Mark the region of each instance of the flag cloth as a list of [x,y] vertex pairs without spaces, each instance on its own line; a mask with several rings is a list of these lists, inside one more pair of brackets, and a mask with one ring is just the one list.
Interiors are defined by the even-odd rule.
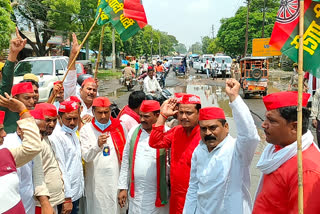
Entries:
[[141,0],[124,0],[124,16],[128,18],[130,18],[136,20],[141,28],[143,28],[146,24],[147,26],[147,20],[144,8],[142,4]]
[[[141,19],[138,21],[131,18],[125,17],[124,12],[124,0],[99,0],[96,16],[98,15],[101,10],[102,10],[101,18],[99,19],[97,24],[100,25],[106,24],[107,22],[111,22],[111,23],[116,30],[120,35],[121,40],[125,41],[129,39],[129,38],[133,36],[147,24],[143,22],[147,20],[141,21],[143,19],[137,15],[135,16]],[[139,12],[141,16],[141,11],[137,11]],[[132,5],[133,4],[129,4],[129,6]],[[132,8],[133,9],[137,7]]]
[[[279,50],[286,55],[295,62],[298,62],[299,36],[299,0],[281,0],[280,7],[273,30],[270,41],[270,45]],[[309,0],[304,1],[305,6],[304,23],[304,34],[303,38],[304,40],[303,44],[304,54],[304,63],[303,67],[305,71],[312,73],[315,77],[320,77],[320,63],[318,63],[320,56],[320,49],[319,45],[320,41],[320,0],[315,1]]]

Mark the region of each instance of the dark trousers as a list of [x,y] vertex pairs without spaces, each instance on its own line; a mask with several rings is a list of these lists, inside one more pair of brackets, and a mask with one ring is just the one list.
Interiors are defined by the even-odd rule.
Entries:
[[[78,214],[79,208],[79,200],[72,202],[73,206],[71,214]],[[62,210],[62,205],[64,204],[60,204],[59,206],[58,204],[58,214],[61,214]]]
[[317,125],[316,129],[317,139],[318,147],[320,144],[320,122],[318,119],[317,121]]
[[225,79],[226,77],[226,70],[221,70],[222,74],[222,78]]

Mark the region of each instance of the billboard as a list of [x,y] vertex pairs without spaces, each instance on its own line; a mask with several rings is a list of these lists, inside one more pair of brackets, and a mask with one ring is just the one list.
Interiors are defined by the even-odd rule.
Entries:
[[252,46],[252,56],[255,57],[265,57],[274,56],[278,56],[282,55],[282,53],[271,46],[269,44],[270,38],[260,38],[258,39],[253,39]]

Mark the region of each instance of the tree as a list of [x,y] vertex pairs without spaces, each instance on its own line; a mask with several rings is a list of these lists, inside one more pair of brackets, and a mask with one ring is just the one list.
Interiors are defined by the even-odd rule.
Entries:
[[194,54],[200,54],[201,56],[202,52],[202,46],[200,42],[196,42],[194,45],[193,43],[189,49],[189,52],[192,52]]
[[205,53],[215,54],[219,52],[223,52],[223,49],[220,47],[218,45],[219,42],[217,38],[216,39],[212,39],[208,47],[207,48],[207,52]]
[[10,17],[13,11],[10,5],[10,1],[8,0],[0,0],[0,33],[0,55],[3,49],[7,49],[9,46],[9,42],[11,38],[11,33],[15,32],[14,31],[14,26],[15,26],[13,21],[11,21]]
[[17,26],[21,27],[26,25],[30,25],[33,29],[35,36],[36,42],[35,44],[25,35],[20,31],[20,34],[22,37],[27,39],[27,43],[32,47],[37,56],[43,56],[47,54],[49,50],[46,47],[48,40],[57,33],[61,34],[70,32],[69,30],[73,31],[76,28],[74,24],[78,20],[77,15],[80,9],[80,2],[72,0],[18,0],[14,8],[15,12],[15,19]]
[[175,47],[175,51],[181,54],[186,54],[187,53],[187,49],[185,45],[181,43],[180,43],[176,46]]
[[212,39],[208,36],[206,36],[202,38],[202,52],[205,53],[209,53],[208,48],[210,44],[213,40],[214,39]]

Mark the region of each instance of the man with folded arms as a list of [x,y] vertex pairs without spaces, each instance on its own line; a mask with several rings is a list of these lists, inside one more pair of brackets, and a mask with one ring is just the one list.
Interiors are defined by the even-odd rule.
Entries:
[[236,124],[238,134],[236,140],[229,135],[229,126],[226,120],[223,109],[216,107],[209,107],[200,109],[199,120],[201,139],[199,146],[195,150],[192,157],[190,181],[183,213],[188,214],[208,213],[227,214],[251,214],[252,204],[249,191],[250,185],[250,175],[249,171],[251,162],[256,148],[260,140],[255,124],[248,108],[239,95],[240,85],[235,79],[229,79],[226,83],[226,93],[229,97],[233,116]]
[[160,112],[160,106],[159,102],[151,100],[144,100],[141,105],[140,110],[140,116],[141,124],[134,126],[129,133],[124,151],[119,180],[118,185],[120,192],[118,197],[119,203],[121,207],[125,207],[127,198],[129,199],[129,214],[147,213],[160,214],[168,214],[168,194],[166,176],[166,149],[154,149],[149,146],[149,137],[152,129],[152,125],[156,122]]
[[[149,142],[150,147],[158,149],[171,149],[171,154],[170,159],[171,163],[170,168],[171,195],[170,202],[170,214],[177,214],[182,213],[189,184],[190,171],[192,154],[194,150],[198,145],[201,138],[200,135],[200,131],[198,123],[199,111],[201,107],[200,97],[190,94],[185,94],[181,97],[180,97],[177,104],[177,99],[170,99],[163,103],[160,110],[160,115],[157,121],[153,126]],[[167,118],[176,114],[178,114],[179,125],[166,132],[164,126]]]
[[[253,214],[267,213],[288,214],[293,214],[298,213],[298,179],[297,156],[297,108],[298,92],[279,92],[264,97],[263,101],[267,109],[266,118],[262,125],[265,133],[268,144],[262,154],[257,166],[262,173],[257,192],[253,210]],[[320,213],[320,205],[319,201],[320,187],[320,153],[318,147],[315,145],[313,136],[310,130],[308,130],[310,111],[306,108],[310,94],[303,94],[302,125],[302,142],[303,186],[303,194],[304,214],[311,214]]]

